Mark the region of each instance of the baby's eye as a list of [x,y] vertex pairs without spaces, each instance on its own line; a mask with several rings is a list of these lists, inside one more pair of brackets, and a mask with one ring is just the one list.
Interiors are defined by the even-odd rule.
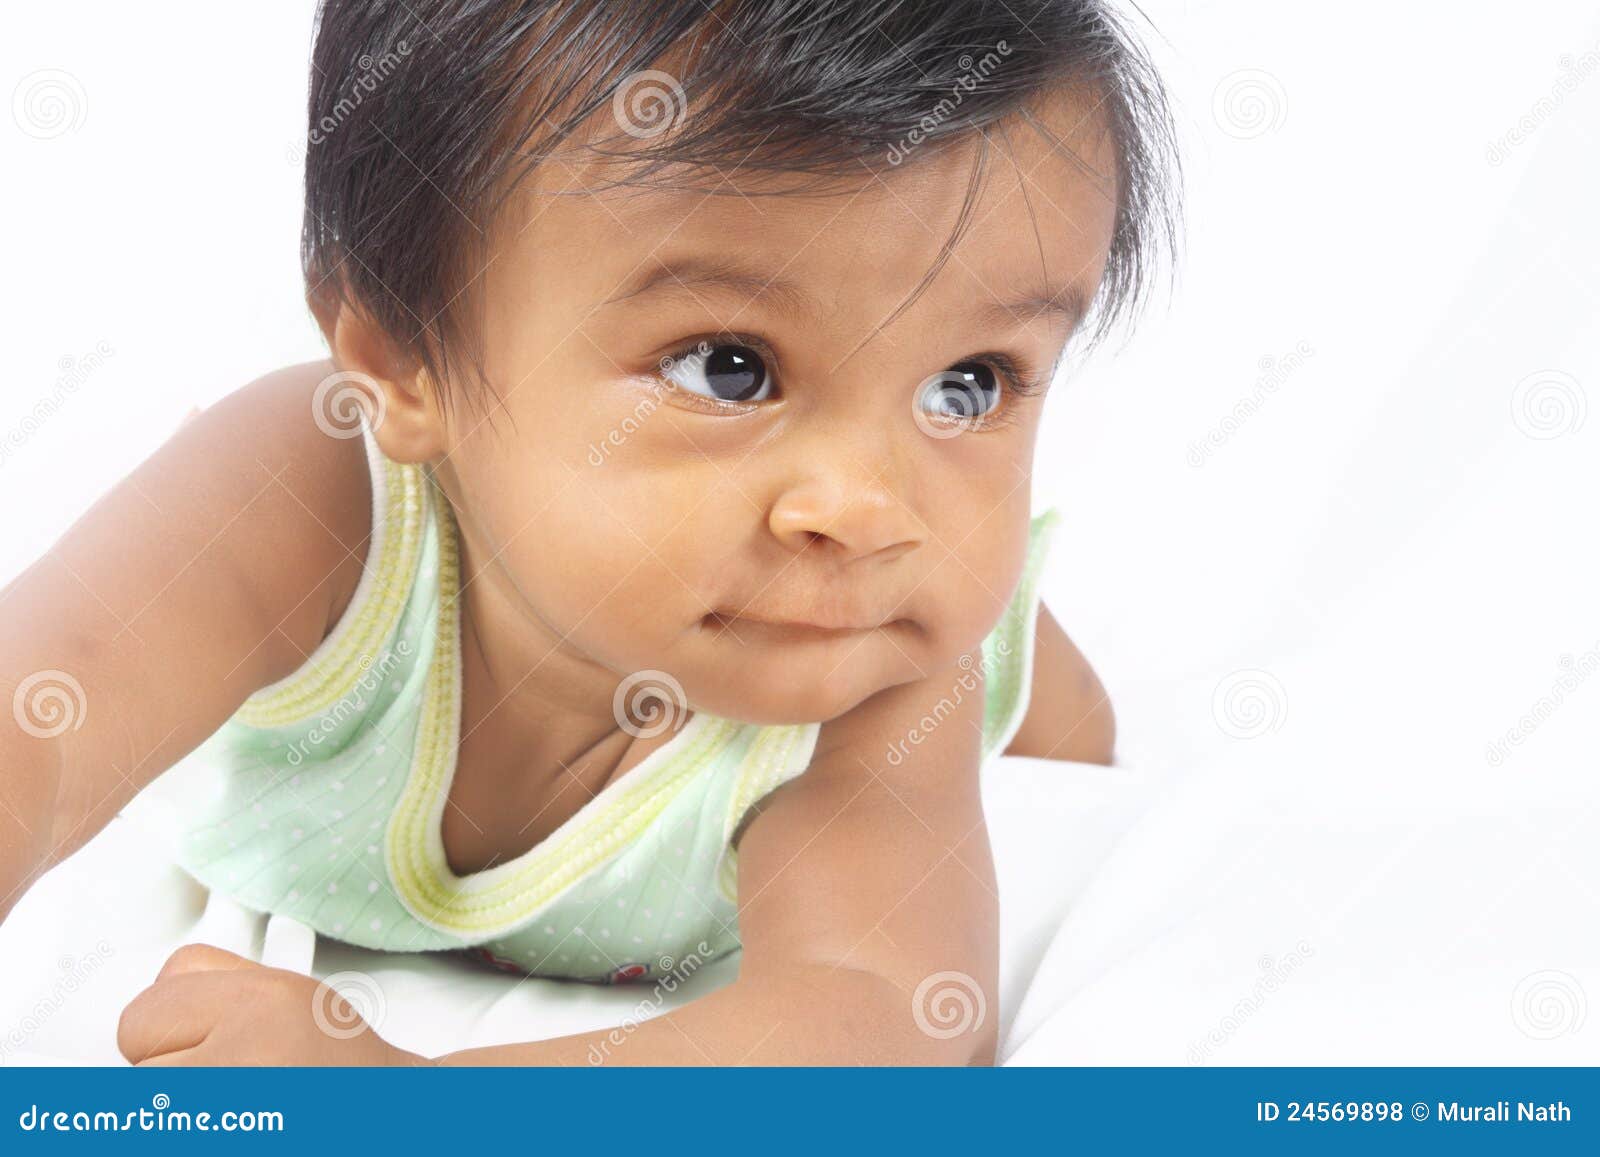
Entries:
[[689,392],[725,402],[751,402],[765,400],[771,394],[771,377],[759,353],[747,347],[734,344],[712,344],[703,342],[694,349],[668,361],[663,368],[663,377]]
[[943,418],[972,420],[984,417],[996,409],[1000,401],[1001,388],[994,368],[982,362],[967,361],[958,363],[926,380],[920,390],[919,404],[924,412]]

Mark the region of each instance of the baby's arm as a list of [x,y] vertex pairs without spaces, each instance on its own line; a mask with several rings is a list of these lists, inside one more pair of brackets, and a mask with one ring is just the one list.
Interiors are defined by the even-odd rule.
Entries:
[[[442,1058],[446,1064],[587,1063],[597,1054],[617,1064],[990,1064],[996,1047],[997,899],[977,776],[982,697],[970,694],[917,746],[905,747],[907,732],[972,676],[954,665],[921,681],[887,690],[823,729],[809,770],[765,799],[739,841],[739,929],[744,948],[737,981],[677,1011],[647,1021],[614,1043],[606,1031],[533,1044],[471,1050]],[[910,752],[896,765],[886,757],[891,748]]]
[[[917,746],[905,746],[906,731],[971,682],[970,670],[953,666],[924,680],[886,691],[824,728],[809,769],[764,799],[739,841],[739,932],[744,947],[737,981],[697,1001],[634,1026],[523,1044],[470,1049],[430,1061],[386,1044],[370,1032],[331,1038],[313,1023],[316,981],[202,946],[180,948],[155,984],[127,1007],[119,1029],[119,1046],[135,1064],[451,1064],[987,1064],[994,1058],[997,1016],[997,894],[977,782],[982,700],[971,693]],[[890,749],[909,752],[891,764]]]
[[1041,602],[1038,612],[1034,661],[1029,707],[1023,722],[1007,748],[1006,754],[1110,765],[1115,741],[1115,718],[1108,695],[1090,664]]
[[325,363],[286,369],[256,382],[196,417],[80,518],[49,552],[0,593],[0,880],[1,919],[35,877],[82,845],[145,785],[214,731],[250,693],[292,671],[318,643],[355,586],[371,520],[363,443],[329,437],[313,421],[312,392],[333,367]]

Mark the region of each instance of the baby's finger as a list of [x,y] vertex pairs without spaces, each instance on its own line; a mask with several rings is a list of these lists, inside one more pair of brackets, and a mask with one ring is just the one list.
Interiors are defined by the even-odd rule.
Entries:
[[180,947],[169,956],[158,975],[157,981],[186,973],[260,968],[257,963],[235,953],[205,943],[192,943]]
[[185,1067],[206,1065],[210,1063],[205,1057],[205,1050],[203,1045],[156,1054],[134,1063],[136,1067]]
[[225,971],[205,971],[166,976],[144,990],[124,1008],[118,1023],[117,1039],[119,1050],[132,1063],[137,1064],[155,1055],[191,1048],[202,1043],[219,1022],[238,1004],[242,992],[237,977]]

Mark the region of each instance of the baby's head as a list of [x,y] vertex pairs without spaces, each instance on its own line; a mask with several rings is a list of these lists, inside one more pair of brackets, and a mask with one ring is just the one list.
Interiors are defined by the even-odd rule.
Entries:
[[1046,390],[1067,345],[1092,340],[1134,309],[1174,228],[1172,129],[1155,73],[1098,0],[544,0],[326,0],[313,63],[304,256],[311,301],[341,368],[370,378],[377,441],[393,459],[429,463],[457,515],[477,597],[596,674],[667,671],[698,710],[759,722],[829,720],[883,688],[918,678],[974,648],[994,626],[1018,578],[1027,539],[1034,443]]

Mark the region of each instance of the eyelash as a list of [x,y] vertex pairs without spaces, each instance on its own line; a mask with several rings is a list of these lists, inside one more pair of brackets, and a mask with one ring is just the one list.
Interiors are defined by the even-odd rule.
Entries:
[[1043,393],[1050,384],[1051,374],[1037,374],[1029,370],[1009,355],[996,350],[961,359],[962,361],[986,364],[1000,372],[1007,379],[1008,389],[1021,396],[1030,397]]
[[[997,371],[1004,381],[1006,391],[1021,397],[1032,397],[1044,393],[1050,384],[1052,373],[1048,372],[1041,374],[1030,371],[1010,355],[997,351],[990,351],[962,358],[951,364],[970,363],[985,364]],[[769,374],[777,359],[769,344],[754,335],[725,332],[700,336],[683,342],[659,359],[658,365],[667,366],[695,353],[704,346],[737,345],[752,349],[767,361]],[[743,409],[764,404],[760,402],[721,402],[705,399],[712,406]],[[997,425],[1011,418],[1010,407],[1002,406],[991,423]],[[656,376],[666,382],[663,373]]]

